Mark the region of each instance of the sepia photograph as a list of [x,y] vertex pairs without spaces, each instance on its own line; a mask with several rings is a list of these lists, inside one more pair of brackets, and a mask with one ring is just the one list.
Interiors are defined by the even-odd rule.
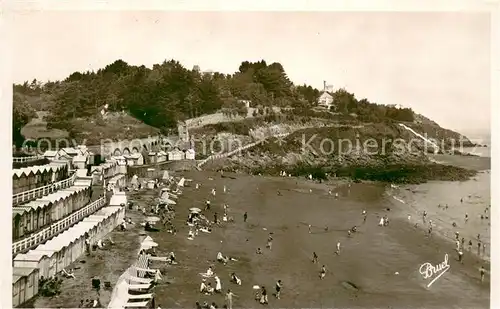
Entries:
[[3,273],[6,294],[13,308],[197,308],[490,308],[492,250],[491,144],[492,38],[493,17],[490,11],[377,11],[301,10],[279,11],[167,10],[113,9],[110,5],[92,9],[50,9],[33,4],[8,11],[4,17],[9,26],[11,59],[12,119],[12,169],[12,196],[11,225],[11,268]]

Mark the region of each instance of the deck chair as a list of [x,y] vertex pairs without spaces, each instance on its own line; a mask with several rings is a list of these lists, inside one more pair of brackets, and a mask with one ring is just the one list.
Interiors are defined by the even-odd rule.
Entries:
[[128,289],[134,291],[147,290],[151,288],[151,284],[129,284]]
[[142,278],[133,276],[132,275],[128,275],[127,278],[130,282],[131,281],[144,284],[151,284],[153,280],[151,279]]
[[127,308],[145,307],[147,307],[149,301],[144,301],[142,302],[127,302],[124,307]]
[[145,294],[133,295],[129,294],[128,297],[129,300],[145,299],[149,299],[153,298],[153,294]]

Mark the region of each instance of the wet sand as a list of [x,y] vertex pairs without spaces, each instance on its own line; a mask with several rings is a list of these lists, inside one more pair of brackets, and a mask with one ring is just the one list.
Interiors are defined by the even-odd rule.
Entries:
[[[490,171],[479,172],[479,174],[468,181],[460,182],[429,182],[425,184],[399,187],[401,188],[389,190],[388,195],[392,194],[406,202],[406,205],[394,200],[393,204],[398,204],[403,216],[412,215],[411,223],[418,223],[423,227],[422,214],[424,210],[428,213],[427,220],[432,219],[435,224],[434,229],[438,235],[452,242],[455,242],[455,232],[460,232],[460,238],[465,237],[467,250],[469,240],[472,240],[473,244],[471,252],[477,255],[477,235],[480,234],[480,242],[486,244],[485,255],[481,247],[479,256],[488,260],[490,259],[491,228],[489,224],[491,220],[490,211],[484,212],[491,202],[490,197]],[[438,204],[444,205],[448,204],[448,209],[438,208]],[[469,220],[465,222],[465,213],[469,214]],[[452,227],[453,221],[458,226]]]
[[[344,185],[337,188],[340,198],[328,195],[326,185],[301,180],[233,174],[236,179],[222,178],[217,173],[203,172],[191,172],[184,175],[202,184],[201,188],[187,187],[178,201],[176,219],[178,234],[174,236],[165,232],[149,233],[159,245],[159,256],[174,251],[180,264],[168,268],[167,275],[172,283],[156,287],[156,303],[163,308],[172,307],[193,308],[196,301],[215,302],[220,307],[225,303],[222,295],[206,296],[199,293],[200,275],[213,263],[224,290],[231,288],[236,295],[233,307],[249,307],[260,306],[254,299],[253,285],[267,286],[271,307],[385,307],[428,308],[440,307],[453,308],[489,308],[489,276],[482,284],[479,279],[480,259],[466,253],[464,265],[458,263],[452,242],[437,237],[427,238],[421,229],[416,229],[401,215],[405,210],[384,193],[386,188],[378,184],[353,184],[351,189]],[[223,202],[229,205],[229,215],[235,218],[235,223],[226,223],[209,234],[201,233],[192,241],[187,240],[188,226],[184,224],[190,207],[203,208],[206,199],[212,200],[212,210],[205,213],[213,221],[213,212],[223,213]],[[434,265],[443,262],[445,254],[449,255],[450,269],[429,288],[419,272],[420,265],[428,261]],[[215,262],[217,251],[239,259],[224,266]],[[284,281],[281,300],[275,299],[271,294],[278,279]],[[242,287],[229,283],[229,275],[234,271],[243,281]],[[273,251],[264,248],[269,231],[274,233]],[[390,217],[390,226],[378,227],[379,218],[386,214]],[[324,280],[319,279],[319,271],[322,264],[326,265],[328,272]],[[358,224],[358,231],[349,238],[346,230]],[[369,213],[367,222],[363,225],[361,213],[364,208]],[[313,250],[319,255],[319,264],[313,264],[311,260]],[[334,255],[337,240],[341,242],[341,255]],[[346,288],[347,281],[356,285],[360,290]],[[244,223],[242,215],[247,210],[249,215],[248,223]],[[265,254],[255,255],[256,247],[261,247]],[[209,194],[212,188],[218,189],[214,198]],[[307,224],[313,225],[312,234],[308,233]],[[225,184],[228,190],[226,194],[222,193]],[[277,190],[282,191],[282,196],[277,195]],[[386,207],[392,207],[391,211],[385,211]],[[323,231],[327,224],[329,232]],[[210,174],[214,180],[207,180]]]

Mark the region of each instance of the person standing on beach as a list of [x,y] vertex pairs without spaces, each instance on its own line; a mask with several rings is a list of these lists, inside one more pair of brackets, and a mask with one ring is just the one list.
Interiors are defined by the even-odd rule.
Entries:
[[220,278],[218,276],[214,276],[216,277],[214,278],[216,282],[215,292],[218,293],[222,293],[222,288]]
[[486,249],[486,245],[484,242],[483,244],[483,257],[485,254]]
[[275,295],[277,299],[280,299],[280,294],[282,286],[282,284],[281,280],[278,280],[276,283],[276,288],[275,286],[276,292],[276,294]]
[[271,232],[268,237],[267,242],[266,248],[269,248],[267,249],[272,250],[272,244],[273,238]]
[[211,202],[208,200],[207,199],[205,207],[205,211],[208,210],[210,210],[210,206]]
[[340,242],[341,241],[337,242],[336,248],[338,248],[336,250],[336,254],[339,255],[340,255]]
[[311,233],[311,224],[308,225],[308,231],[310,235]]
[[243,216],[244,220],[244,222],[247,222],[248,215],[246,211]]
[[320,271],[320,278],[321,280],[325,278],[324,277],[326,276],[326,269],[325,265],[323,265]]
[[218,222],[218,215],[216,211],[214,214],[214,223],[217,224]]
[[463,252],[461,250],[458,252],[458,256],[459,262],[463,264]]
[[478,246],[477,250],[477,254],[480,255],[481,243],[482,242],[478,242],[477,248]]
[[233,296],[235,296],[229,288],[225,296],[227,304],[227,308],[230,309],[232,309]]
[[462,237],[461,241],[462,249],[464,247],[465,243],[465,239],[466,238]]
[[313,263],[317,263],[318,261],[318,257],[316,253],[317,252],[313,252],[313,257],[312,261]]
[[469,251],[471,251],[472,247],[473,243],[472,245],[472,240],[469,240],[469,244],[468,242],[469,247]]
[[424,210],[422,218],[424,224],[426,221],[427,212],[425,211]]
[[260,303],[263,304],[268,304],[268,300],[267,291],[265,287],[262,287],[261,290],[261,296]]
[[465,223],[467,223],[469,218],[468,215],[468,213],[466,213],[465,216]]
[[481,282],[485,281],[484,280],[485,274],[485,270],[483,266],[481,266],[480,271]]
[[456,251],[458,252],[460,249],[460,241],[458,240],[456,240]]

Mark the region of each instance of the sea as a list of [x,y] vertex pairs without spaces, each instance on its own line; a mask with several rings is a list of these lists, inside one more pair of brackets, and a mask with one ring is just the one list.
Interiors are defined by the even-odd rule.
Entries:
[[[392,203],[397,204],[398,209],[405,209],[401,214],[406,217],[411,216],[410,220],[412,224],[416,223],[423,228],[428,229],[428,223],[429,219],[433,221],[433,232],[455,243],[455,233],[459,232],[460,238],[464,237],[467,250],[469,240],[473,241],[472,252],[477,253],[477,243],[486,244],[484,255],[481,247],[480,256],[486,260],[490,260],[490,238],[491,228],[490,223],[491,187],[491,175],[490,170],[479,171],[476,176],[466,181],[430,181],[423,184],[394,187],[388,190],[387,195],[393,198]],[[490,158],[490,147],[464,148],[464,152]],[[427,211],[427,224],[423,223],[422,217],[423,211]],[[465,217],[467,213],[469,219],[466,223]],[[448,208],[442,207],[448,205]],[[480,237],[478,242],[478,233]]]

